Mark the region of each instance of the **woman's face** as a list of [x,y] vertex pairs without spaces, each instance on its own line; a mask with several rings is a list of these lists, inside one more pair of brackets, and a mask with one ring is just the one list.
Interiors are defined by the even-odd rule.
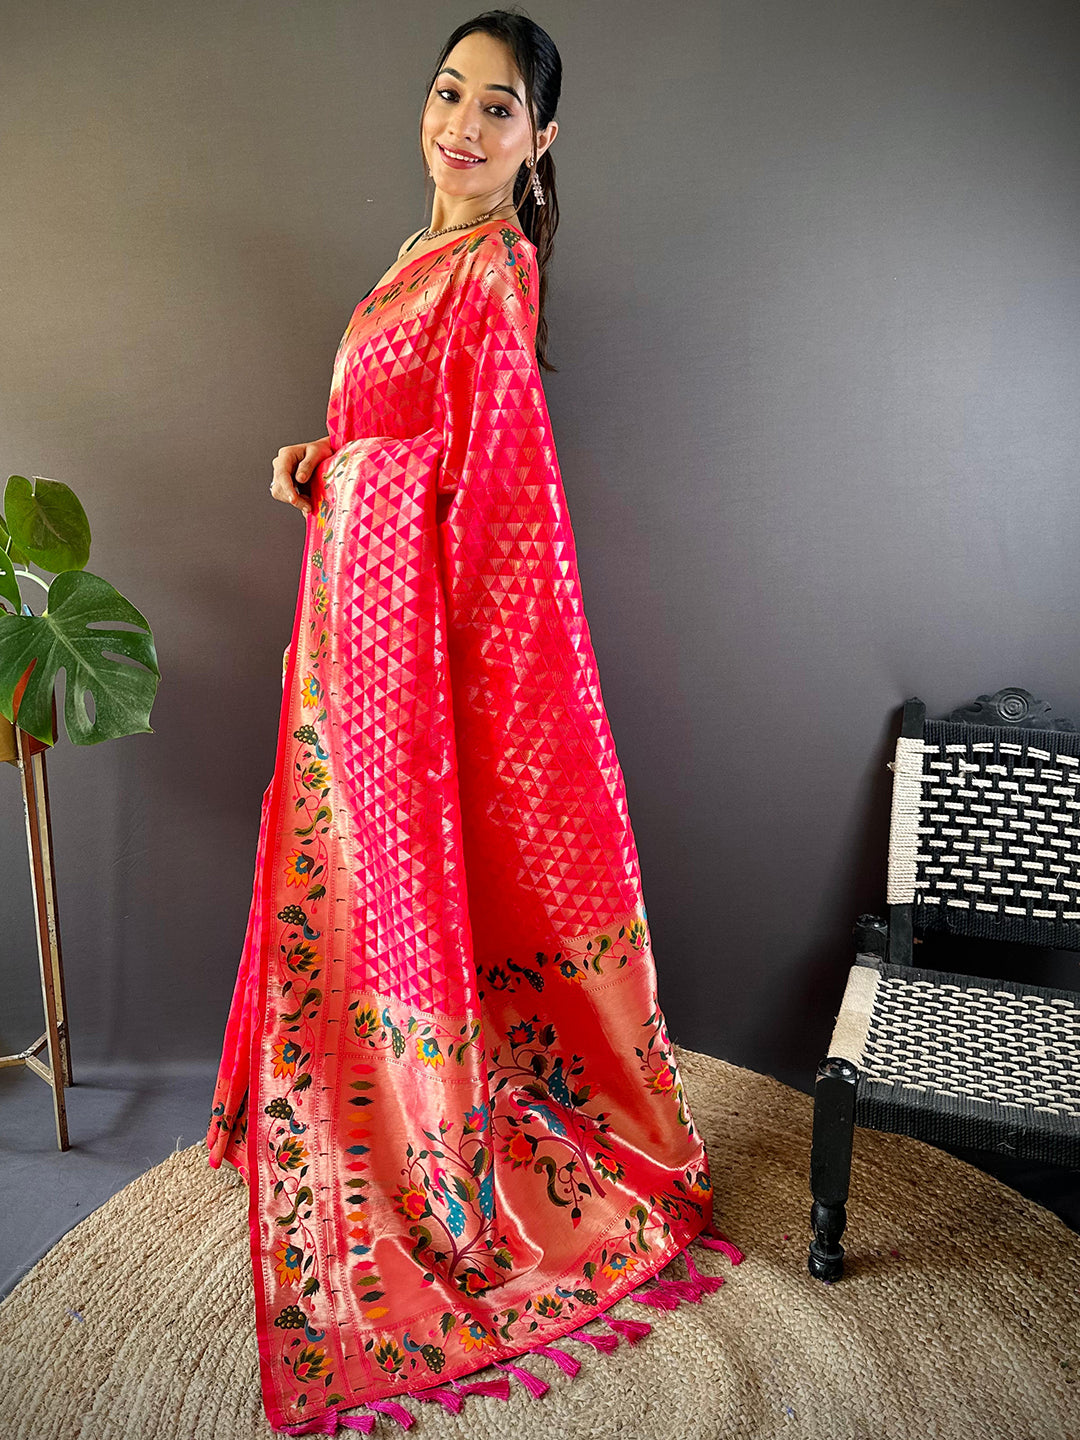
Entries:
[[[531,155],[532,143],[523,82],[506,45],[489,35],[479,31],[468,34],[454,47],[434,82],[423,113],[422,136],[424,155],[437,189],[456,201],[481,202],[485,210],[512,196],[514,179],[523,161]],[[546,129],[538,132],[537,158],[553,140],[558,125],[553,120]],[[459,168],[445,151],[476,157],[475,161]]]

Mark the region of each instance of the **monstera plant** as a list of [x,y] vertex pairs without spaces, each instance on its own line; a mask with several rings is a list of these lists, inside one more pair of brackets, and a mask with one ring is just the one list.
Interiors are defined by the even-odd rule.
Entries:
[[[151,729],[149,715],[160,676],[153,637],[144,616],[107,581],[84,570],[90,554],[91,532],[83,506],[69,486],[51,479],[13,475],[6,482],[0,528],[0,713],[46,747],[57,743],[55,690],[60,670],[66,671],[64,716],[72,743],[88,745]],[[21,586],[34,595],[46,592],[39,614],[24,601]],[[54,575],[50,583],[30,569],[31,564]],[[86,695],[92,696],[94,714],[91,720]]]

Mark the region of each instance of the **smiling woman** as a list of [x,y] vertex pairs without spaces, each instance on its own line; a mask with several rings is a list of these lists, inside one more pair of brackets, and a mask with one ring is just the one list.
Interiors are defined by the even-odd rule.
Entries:
[[498,214],[516,218],[537,248],[541,275],[537,351],[541,367],[550,368],[546,359],[546,321],[543,316],[544,274],[559,218],[550,148],[559,129],[555,116],[561,84],[561,60],[551,38],[530,20],[504,12],[493,12],[458,28],[446,45],[430,82],[420,124],[420,145],[428,178],[434,182],[429,234]]
[[[695,1267],[689,1242],[742,1257],[713,1231],[709,1162],[680,1078],[662,1013],[626,792],[601,693],[537,353],[545,254],[555,229],[550,149],[561,67],[550,37],[521,15],[492,12],[451,36],[425,102],[420,135],[435,187],[431,220],[397,268],[357,304],[334,361],[325,452],[313,470],[302,579],[285,667],[276,766],[263,800],[252,905],[207,1136],[211,1165],[232,1162],[246,1179],[262,1390],[269,1421],[289,1434],[372,1428],[379,1413],[411,1425],[401,1399],[432,1400],[456,1412],[469,1392],[508,1397],[510,1375],[537,1396],[549,1386],[514,1358],[539,1355],[573,1376],[581,1362],[551,1342],[568,1338],[601,1351],[644,1338],[649,1324],[606,1314],[626,1296],[661,1309],[700,1299],[723,1281]],[[688,1278],[656,1278],[680,1254]]]
[[[467,168],[485,163],[488,158],[486,154],[454,145],[452,139],[448,144],[435,140],[435,149],[453,168]],[[447,106],[460,106],[463,100],[458,91],[444,81],[440,84],[443,76],[451,77],[466,86],[469,82],[467,76],[450,66],[445,66],[436,79],[435,95]],[[524,102],[514,87],[488,82],[480,87],[481,91],[502,92],[512,96],[524,114]],[[514,119],[515,109],[497,103],[485,106],[487,112],[497,112],[497,118],[505,122]],[[430,115],[434,117],[433,123],[438,125],[440,117],[435,114],[435,107],[429,106],[425,111],[425,120]],[[544,146],[550,142],[558,128],[556,122],[552,121],[549,135]]]
[[[521,143],[529,139],[524,99],[515,85],[472,79],[452,65],[444,65],[436,77],[423,116],[422,132],[426,158],[430,161],[432,150],[457,168],[493,161],[493,173],[487,177],[487,184],[505,186],[516,167]],[[504,46],[480,32],[474,32],[456,46],[458,63],[498,68],[505,72],[513,65]],[[553,119],[538,138],[537,155],[542,154],[555,137],[558,127]],[[493,94],[509,96],[514,104],[490,102]],[[467,132],[473,143],[459,144],[459,137]],[[490,126],[484,123],[489,114],[496,123]]]

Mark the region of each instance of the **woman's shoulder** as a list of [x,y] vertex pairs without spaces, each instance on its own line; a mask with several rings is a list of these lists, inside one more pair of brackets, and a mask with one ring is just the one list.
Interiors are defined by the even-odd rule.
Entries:
[[518,227],[505,221],[492,221],[480,228],[465,252],[466,268],[475,278],[498,273],[514,272],[519,284],[535,270],[536,248]]
[[480,313],[492,313],[493,309],[509,318],[530,339],[534,339],[537,321],[539,278],[536,260],[536,247],[517,227],[504,220],[483,226],[475,235],[463,254],[458,283],[472,294]]
[[414,232],[405,239],[399,249],[397,260],[402,259],[411,246],[423,232],[425,227],[423,227]]
[[532,259],[536,254],[536,249],[532,242],[517,225],[505,221],[497,223],[493,233],[494,237],[499,240],[508,248],[517,249]]

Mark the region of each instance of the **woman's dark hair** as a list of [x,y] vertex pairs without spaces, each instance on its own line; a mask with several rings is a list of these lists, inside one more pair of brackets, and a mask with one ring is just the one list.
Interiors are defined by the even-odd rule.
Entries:
[[[468,34],[480,30],[506,43],[524,83],[526,104],[535,154],[537,131],[545,128],[555,116],[561,90],[562,67],[559,52],[548,34],[528,16],[502,9],[485,12],[457,27],[445,43],[428,84],[424,104],[451,50]],[[546,361],[547,325],[544,311],[547,285],[546,269],[558,223],[558,207],[554,166],[550,145],[535,166],[547,202],[540,207],[534,199],[530,167],[523,162],[514,181],[513,194],[518,226],[535,247],[539,280],[536,349],[539,365],[552,372],[557,368]]]

